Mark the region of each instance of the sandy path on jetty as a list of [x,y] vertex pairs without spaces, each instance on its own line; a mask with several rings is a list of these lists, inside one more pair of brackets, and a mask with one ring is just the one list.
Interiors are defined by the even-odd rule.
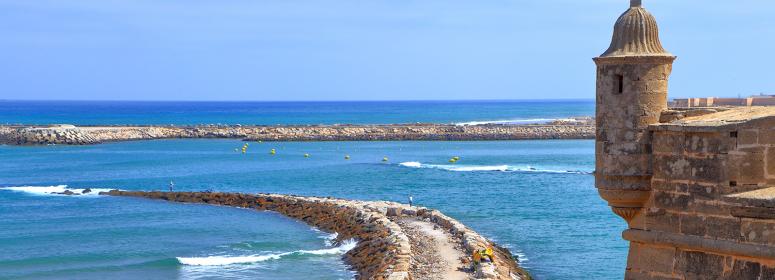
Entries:
[[411,265],[412,274],[415,279],[442,280],[454,280],[471,279],[472,274],[469,273],[468,266],[461,262],[463,255],[463,250],[461,245],[453,240],[450,235],[430,222],[426,222],[415,218],[404,218],[396,221],[409,238],[412,248],[413,255]]

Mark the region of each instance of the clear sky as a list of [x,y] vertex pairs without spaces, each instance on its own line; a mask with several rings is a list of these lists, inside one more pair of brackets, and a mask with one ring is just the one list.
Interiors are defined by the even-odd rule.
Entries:
[[[630,5],[627,0],[239,0],[0,0],[0,99],[137,100],[350,100],[535,99],[594,98],[595,67],[591,59],[607,49],[615,19]],[[704,1],[644,0],[644,6],[658,18],[664,47],[678,56],[671,81],[671,97],[733,96],[775,91],[775,0],[710,0]]]

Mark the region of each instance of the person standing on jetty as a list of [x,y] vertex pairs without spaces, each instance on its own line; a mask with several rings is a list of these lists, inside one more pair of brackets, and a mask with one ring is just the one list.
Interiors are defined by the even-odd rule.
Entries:
[[413,198],[411,194],[408,196],[408,198],[409,206],[412,207],[413,205]]
[[171,180],[169,184],[169,192],[173,192],[174,188],[174,182]]

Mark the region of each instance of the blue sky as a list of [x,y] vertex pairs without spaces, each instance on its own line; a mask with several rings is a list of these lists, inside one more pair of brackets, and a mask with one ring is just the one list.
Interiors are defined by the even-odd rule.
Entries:
[[[616,17],[630,5],[628,0],[415,0],[0,0],[0,99],[137,100],[355,100],[532,99],[594,98],[595,67],[591,59],[607,49]],[[659,19],[664,47],[678,56],[671,81],[671,97],[733,96],[775,91],[775,0],[700,1],[644,0],[644,5]]]

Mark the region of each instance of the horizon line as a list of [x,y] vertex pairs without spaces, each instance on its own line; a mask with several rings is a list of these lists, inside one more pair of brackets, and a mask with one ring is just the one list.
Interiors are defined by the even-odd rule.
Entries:
[[471,101],[490,101],[494,102],[501,101],[594,101],[596,98],[547,98],[545,99],[402,99],[398,99],[392,100],[388,99],[382,100],[177,100],[171,99],[149,100],[114,99],[0,99],[0,102],[16,101],[29,102],[116,102],[268,102],[286,103],[297,102],[448,102]]

